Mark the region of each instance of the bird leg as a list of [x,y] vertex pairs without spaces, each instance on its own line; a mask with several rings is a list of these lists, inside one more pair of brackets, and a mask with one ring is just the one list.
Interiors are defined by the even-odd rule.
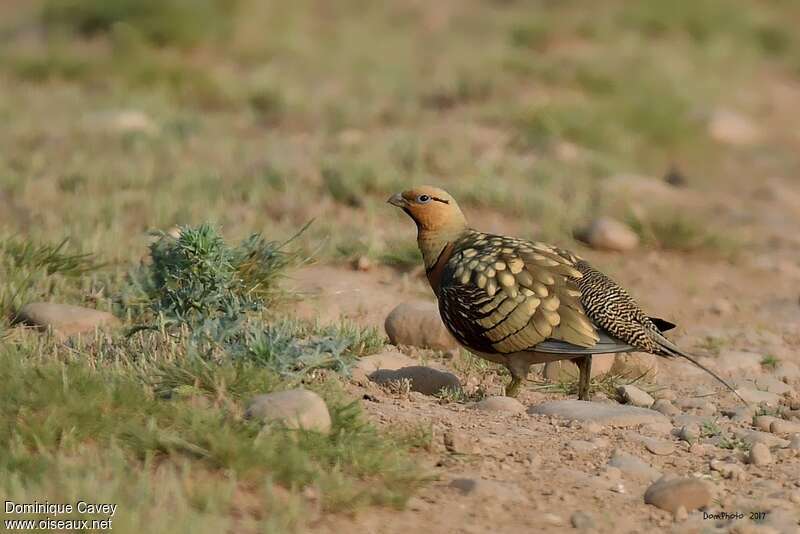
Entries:
[[589,393],[591,378],[591,354],[583,357],[572,360],[578,367],[579,372],[578,385],[578,400],[589,400]]
[[530,367],[530,363],[526,362],[524,358],[511,356],[506,363],[506,366],[512,377],[511,381],[505,389],[505,395],[509,397],[516,397],[523,382],[526,378]]

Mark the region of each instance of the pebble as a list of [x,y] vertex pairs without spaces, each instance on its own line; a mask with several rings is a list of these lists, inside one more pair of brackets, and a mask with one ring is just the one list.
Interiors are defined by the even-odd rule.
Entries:
[[613,449],[611,458],[608,463],[609,466],[618,468],[623,473],[635,479],[650,481],[658,479],[661,475],[659,471],[655,469],[642,459],[619,449]]
[[[619,353],[615,355],[615,361],[610,372],[625,376],[641,376],[653,381],[657,378],[659,367],[659,357],[651,354],[639,352],[634,352],[630,353]],[[662,395],[660,398],[667,398]],[[663,394],[668,395],[668,391]]]
[[682,426],[678,431],[678,437],[682,440],[690,444],[696,442],[700,436],[700,432],[699,427],[695,424],[691,424]]
[[288,428],[312,430],[325,434],[329,433],[331,426],[331,418],[325,401],[317,394],[311,391],[299,388],[280,392],[258,395],[251,400],[245,412],[245,418],[257,419],[266,422],[279,421]]
[[663,389],[655,392],[654,397],[659,400],[675,401],[678,398],[676,393],[672,390],[668,389]]
[[489,396],[476,403],[475,407],[482,411],[514,413],[521,413],[525,411],[524,405],[514,398],[503,396]]
[[597,249],[623,252],[632,250],[638,247],[639,243],[639,237],[628,225],[609,217],[601,217],[591,222],[585,233],[585,241],[593,248]]
[[617,387],[617,392],[626,404],[645,408],[649,408],[653,405],[655,401],[651,395],[632,384]]
[[564,419],[591,422],[613,427],[632,427],[650,423],[668,423],[669,421],[663,414],[647,409],[624,405],[600,403],[576,400],[552,401],[530,407],[527,413],[556,416]]
[[681,506],[688,511],[707,507],[711,502],[712,497],[710,487],[704,482],[694,478],[669,478],[663,477],[647,488],[644,497],[644,502],[675,514]]
[[386,318],[384,326],[391,343],[395,345],[407,345],[446,351],[457,348],[457,343],[447,330],[440,317],[437,304],[425,301],[402,303],[392,310]]
[[[579,374],[576,364],[569,360],[561,360],[545,363],[543,373],[544,378],[552,382],[577,378]],[[601,354],[592,356],[591,377],[593,378],[607,373],[611,370],[615,360],[615,354]]]
[[762,132],[749,118],[735,111],[723,109],[720,109],[713,112],[709,118],[708,127],[708,133],[711,138],[718,142],[730,145],[739,146],[748,146],[756,143],[762,138]]
[[351,377],[358,382],[364,382],[371,374],[380,369],[395,370],[411,366],[417,365],[417,361],[405,355],[398,352],[387,351],[382,353],[366,356],[359,359],[351,369]]
[[584,530],[591,529],[595,527],[595,522],[593,517],[590,513],[580,510],[573,513],[570,518],[570,522],[573,527],[577,529]]
[[753,417],[753,426],[760,431],[769,432],[772,422],[778,420],[776,417],[765,415]]
[[800,451],[800,434],[793,435],[788,446],[788,448],[793,450]]
[[369,377],[369,379],[379,384],[386,384],[390,382],[399,381],[406,379],[410,382],[411,391],[419,392],[425,395],[436,395],[445,389],[460,391],[462,387],[457,376],[449,372],[443,371],[429,367],[415,365],[394,370],[384,369],[380,369],[372,373]]
[[772,421],[770,425],[769,431],[775,434],[800,434],[800,423],[799,423],[777,419]]
[[765,444],[758,442],[753,445],[749,451],[748,460],[751,464],[758,466],[768,465],[772,463],[773,460],[772,455],[769,449]]
[[99,328],[118,326],[119,320],[110,313],[89,308],[64,304],[38,302],[25,305],[18,311],[18,319],[25,324],[44,330],[51,328],[60,337],[64,338],[83,333],[92,332]]
[[661,413],[667,416],[672,416],[681,413],[679,409],[669,400],[661,398],[655,401],[650,408]]

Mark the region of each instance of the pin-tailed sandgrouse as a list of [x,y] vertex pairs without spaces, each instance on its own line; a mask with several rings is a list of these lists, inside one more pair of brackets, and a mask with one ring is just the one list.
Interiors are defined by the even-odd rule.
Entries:
[[516,395],[532,364],[567,359],[573,360],[579,368],[578,398],[588,400],[592,354],[642,351],[666,357],[682,356],[703,369],[735,393],[731,386],[668,340],[662,332],[675,326],[666,321],[647,316],[628,293],[612,280],[575,254],[548,244],[481,232],[470,228],[462,212],[451,195],[439,188],[423,186],[391,196],[388,202],[404,210],[417,224],[419,245],[430,284],[438,300],[441,318],[456,340],[469,351],[483,358],[506,365],[512,377],[505,394]]

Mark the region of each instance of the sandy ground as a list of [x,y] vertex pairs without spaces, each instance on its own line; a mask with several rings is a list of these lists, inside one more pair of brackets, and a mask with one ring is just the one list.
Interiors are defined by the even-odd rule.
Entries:
[[[510,532],[800,532],[800,454],[774,446],[772,464],[761,466],[748,464],[746,451],[724,448],[710,435],[703,445],[693,447],[673,434],[687,419],[673,418],[670,424],[628,428],[565,421],[547,416],[482,411],[467,403],[447,402],[418,393],[394,394],[373,384],[351,385],[372,419],[382,427],[429,422],[433,434],[431,450],[418,455],[433,480],[404,510],[372,509],[353,516],[326,517],[310,523],[314,532],[406,533],[422,531],[444,533]],[[718,368],[724,368],[727,355],[738,349],[776,356],[779,362],[800,362],[800,259],[796,229],[800,228],[800,197],[788,180],[749,182],[705,198],[725,223],[754,237],[732,260],[708,255],[641,250],[623,255],[582,250],[583,254],[628,287],[648,312],[680,324],[671,337]],[[327,318],[345,316],[361,323],[381,326],[386,315],[398,302],[433,297],[420,275],[376,267],[364,273],[348,267],[312,266],[297,274],[294,281],[310,295],[299,307],[302,314]],[[743,513],[739,521],[704,519],[702,511],[674,515],[644,503],[643,495],[651,480],[639,473],[609,468],[608,462],[616,449],[635,455],[659,472],[706,479],[716,495],[707,512]],[[723,432],[753,428],[750,422],[733,420],[721,414],[737,407],[735,399],[686,362],[661,362],[655,384],[674,394],[682,414],[697,422],[714,421]],[[526,407],[568,397],[560,393],[536,391],[529,385],[519,398]],[[738,382],[770,375],[770,368],[752,367],[732,370],[727,376]],[[663,456],[649,451],[643,443],[647,437],[672,443],[674,451]],[[719,461],[739,465],[742,475],[729,480],[710,467]],[[444,445],[446,435],[463,441],[460,453],[450,452]],[[452,482],[463,477],[478,482],[472,490],[460,491]],[[504,377],[489,376],[489,393],[499,394]],[[439,359],[433,364],[460,373],[448,360]],[[767,512],[758,521],[751,519],[750,512]],[[800,392],[800,382],[795,378],[789,385]],[[716,340],[716,350],[709,350],[709,338]]]

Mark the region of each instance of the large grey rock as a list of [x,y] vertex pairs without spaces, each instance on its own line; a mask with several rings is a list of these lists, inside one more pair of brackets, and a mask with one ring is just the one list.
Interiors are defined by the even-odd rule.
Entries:
[[563,400],[559,401],[553,401],[530,407],[527,413],[557,416],[567,420],[592,421],[605,425],[616,427],[631,427],[651,423],[669,423],[669,419],[660,413],[649,409],[623,405],[600,403],[576,400]]
[[688,511],[707,507],[711,504],[712,496],[711,490],[706,483],[694,478],[673,478],[669,479],[662,477],[647,489],[644,496],[644,502],[675,514],[681,506]]
[[331,427],[331,418],[325,401],[318,395],[311,391],[299,388],[290,390],[260,395],[253,398],[250,402],[245,412],[245,418],[256,419],[266,423],[279,422],[291,429],[302,429],[328,433]]
[[444,389],[459,391],[462,388],[458,377],[451,373],[424,366],[410,366],[394,370],[384,369],[380,369],[369,375],[370,380],[380,384],[385,384],[391,382],[407,379],[410,383],[411,390],[427,395],[435,395],[440,393]]
[[357,381],[362,382],[368,378],[371,374],[380,369],[395,370],[402,368],[416,365],[418,362],[401,353],[389,351],[360,358],[352,368],[351,373],[352,378]]
[[24,306],[18,313],[18,319],[24,323],[43,330],[51,328],[60,336],[67,337],[78,334],[91,332],[99,328],[116,326],[120,321],[110,313],[89,308],[64,304],[52,303],[31,303]]
[[446,351],[457,348],[458,344],[448,331],[442,322],[437,304],[425,301],[402,303],[389,313],[385,321],[385,330],[392,344],[397,345],[407,345]]

